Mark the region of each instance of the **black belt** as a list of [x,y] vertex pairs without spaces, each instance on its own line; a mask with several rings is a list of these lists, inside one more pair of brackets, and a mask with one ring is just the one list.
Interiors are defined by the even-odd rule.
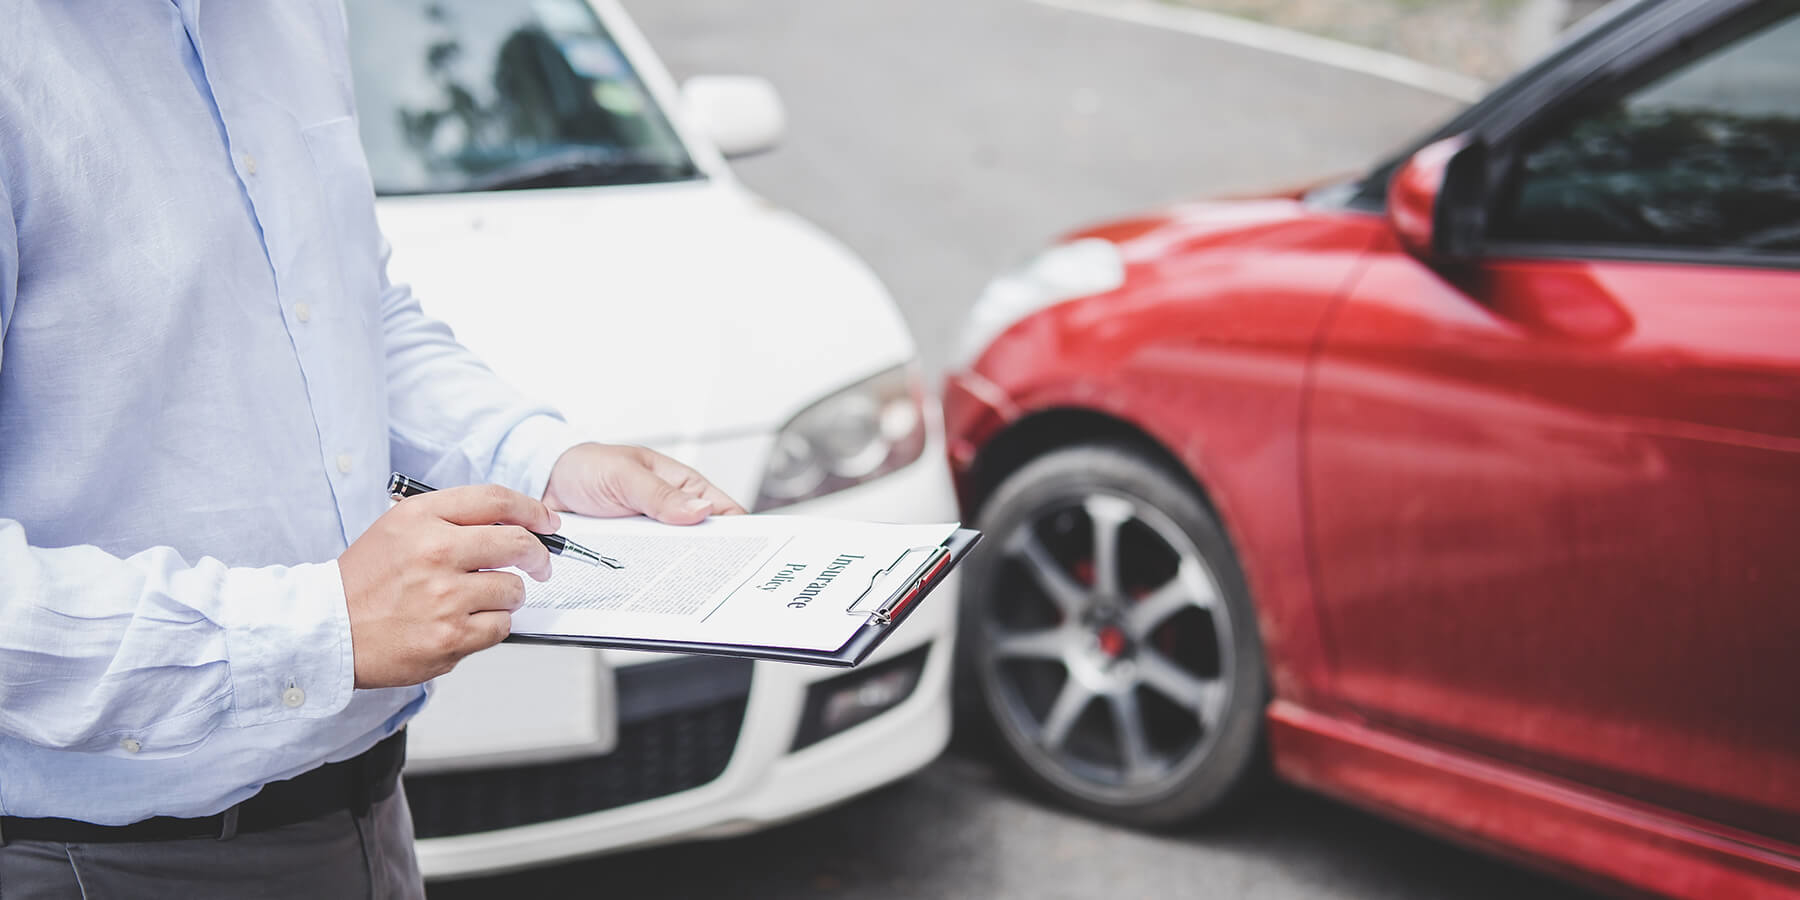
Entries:
[[405,733],[404,729],[354,758],[321,766],[288,780],[267,784],[254,796],[219,814],[201,818],[156,817],[123,826],[104,826],[71,819],[0,817],[0,841],[27,840],[72,843],[144,842],[206,837],[228,840],[237,834],[263,831],[310,820],[345,809],[361,814],[394,792],[405,757]]

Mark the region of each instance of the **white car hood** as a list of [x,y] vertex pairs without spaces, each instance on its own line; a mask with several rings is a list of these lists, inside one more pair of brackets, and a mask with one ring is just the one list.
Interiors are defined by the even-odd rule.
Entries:
[[448,322],[461,340],[509,382],[536,400],[548,401],[595,438],[656,444],[774,429],[829,392],[912,358],[916,348],[883,286],[858,259],[810,224],[765,204],[734,183],[719,181],[609,188],[563,189],[385,199],[378,205],[381,224],[394,249],[390,275],[411,285],[427,313]]

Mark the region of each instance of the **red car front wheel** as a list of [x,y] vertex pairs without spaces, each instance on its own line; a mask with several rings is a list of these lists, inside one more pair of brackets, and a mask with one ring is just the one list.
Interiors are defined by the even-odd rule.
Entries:
[[1243,577],[1215,517],[1180,474],[1130,445],[1106,444],[1061,449],[1034,459],[1004,479],[978,516],[988,540],[966,566],[963,600],[963,676],[972,680],[983,718],[994,727],[1002,753],[1033,783],[1067,805],[1116,821],[1153,828],[1188,821],[1217,809],[1252,777],[1259,749],[1266,692],[1262,654]]

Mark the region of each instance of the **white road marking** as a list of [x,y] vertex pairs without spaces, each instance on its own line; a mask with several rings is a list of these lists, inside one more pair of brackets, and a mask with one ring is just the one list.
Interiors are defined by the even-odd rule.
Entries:
[[1515,58],[1522,60],[1534,59],[1544,54],[1557,44],[1570,17],[1570,0],[1528,0],[1516,15],[1511,40]]
[[1221,14],[1173,6],[1156,0],[1031,0],[1041,5],[1228,42],[1378,77],[1471,103],[1485,94],[1489,87],[1482,81],[1393,54]]

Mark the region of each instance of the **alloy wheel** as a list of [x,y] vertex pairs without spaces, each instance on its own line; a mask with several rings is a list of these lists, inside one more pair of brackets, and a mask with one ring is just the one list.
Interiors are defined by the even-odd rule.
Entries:
[[1179,788],[1205,760],[1215,744],[1233,688],[1232,622],[1216,576],[1192,538],[1148,500],[1117,491],[1075,487],[1040,505],[1008,534],[994,535],[1002,558],[978,625],[977,676],[997,724],[1023,760],[1043,778],[1077,796],[1106,805],[1146,802]]

